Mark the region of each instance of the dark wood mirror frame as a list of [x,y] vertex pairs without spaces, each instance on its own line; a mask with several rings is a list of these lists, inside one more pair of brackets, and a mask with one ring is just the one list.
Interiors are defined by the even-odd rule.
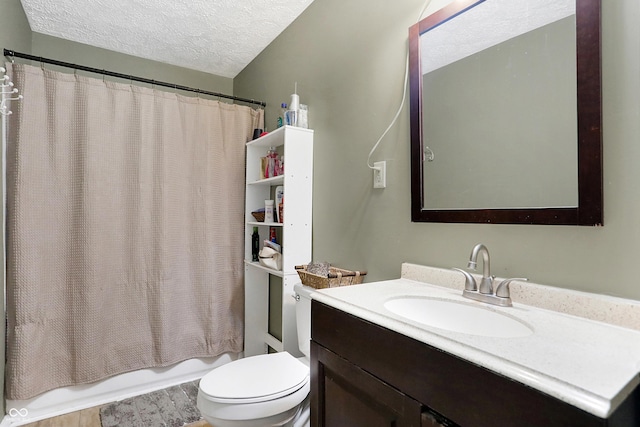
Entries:
[[458,209],[436,210],[423,209],[424,203],[423,172],[422,77],[420,67],[420,35],[464,12],[484,0],[456,0],[446,7],[422,20],[409,29],[411,172],[412,222],[477,223],[580,225],[603,226],[602,132],[601,81],[601,0],[576,0],[577,115],[578,153],[578,206],[565,208],[495,209]]

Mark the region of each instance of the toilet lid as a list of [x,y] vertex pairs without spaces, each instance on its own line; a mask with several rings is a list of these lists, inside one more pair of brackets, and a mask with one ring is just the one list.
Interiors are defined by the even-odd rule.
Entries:
[[277,353],[254,356],[234,361],[215,369],[204,376],[201,380],[199,386],[201,392],[207,395],[210,400],[221,403],[254,403],[278,398],[289,394],[297,390],[307,382],[309,377],[309,368],[304,364],[286,352]]

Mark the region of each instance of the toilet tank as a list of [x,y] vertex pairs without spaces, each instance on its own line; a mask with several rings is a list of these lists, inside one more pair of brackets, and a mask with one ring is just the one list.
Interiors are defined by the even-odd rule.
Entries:
[[296,321],[298,340],[298,345],[301,352],[308,358],[310,357],[311,322],[311,294],[315,289],[299,284],[294,285],[294,290],[296,297]]

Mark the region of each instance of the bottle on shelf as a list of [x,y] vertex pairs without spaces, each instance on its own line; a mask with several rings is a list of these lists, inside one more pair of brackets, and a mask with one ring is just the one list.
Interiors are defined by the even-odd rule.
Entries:
[[265,215],[264,222],[267,223],[274,222],[274,200],[265,200]]
[[276,170],[276,166],[277,154],[275,147],[271,147],[268,151],[267,153],[268,167],[268,177],[273,177],[277,176]]
[[300,104],[299,107],[297,117],[297,126],[303,128],[307,129],[308,127],[308,106],[305,104]]
[[298,111],[300,103],[300,99],[297,93],[297,81],[295,84],[295,88],[294,92],[291,96],[291,102],[287,111],[285,115],[286,120],[286,124],[292,126],[298,126]]
[[264,163],[264,177],[267,178],[271,177],[269,169],[270,155],[271,152],[269,148],[264,158],[262,158]]
[[273,243],[277,243],[276,228],[274,227],[270,227],[270,241]]
[[275,190],[275,199],[274,210],[276,214],[275,216],[276,218],[276,222],[281,223],[283,223],[282,216],[281,218],[282,212],[281,213],[282,204],[282,200],[284,196],[284,187],[282,186],[277,186]]
[[258,231],[258,227],[253,227],[252,242],[252,261],[255,262],[259,261],[259,245],[260,239]]
[[277,126],[278,128],[284,126],[286,123],[286,119],[287,103],[282,103],[281,106],[281,113],[277,120]]

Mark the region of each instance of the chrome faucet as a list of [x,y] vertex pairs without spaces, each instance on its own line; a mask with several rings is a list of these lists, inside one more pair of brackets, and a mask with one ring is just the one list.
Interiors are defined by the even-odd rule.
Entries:
[[493,284],[495,277],[490,274],[490,259],[489,252],[486,246],[482,244],[477,244],[472,250],[468,264],[468,268],[475,270],[477,266],[477,259],[479,254],[482,254],[483,268],[483,275],[479,287],[477,286],[475,278],[471,274],[464,270],[457,268],[453,268],[453,270],[460,272],[465,276],[465,288],[463,291],[463,297],[495,305],[503,306],[507,307],[512,305],[510,294],[509,284],[513,281],[526,281],[529,279],[523,278],[516,278],[506,279],[500,282],[497,287],[494,295]]
[[495,276],[491,276],[490,271],[490,259],[489,252],[486,246],[482,244],[478,244],[473,247],[467,267],[475,271],[477,267],[477,259],[479,254],[482,254],[483,268],[483,275],[479,287],[479,292],[482,294],[493,294],[493,281]]

